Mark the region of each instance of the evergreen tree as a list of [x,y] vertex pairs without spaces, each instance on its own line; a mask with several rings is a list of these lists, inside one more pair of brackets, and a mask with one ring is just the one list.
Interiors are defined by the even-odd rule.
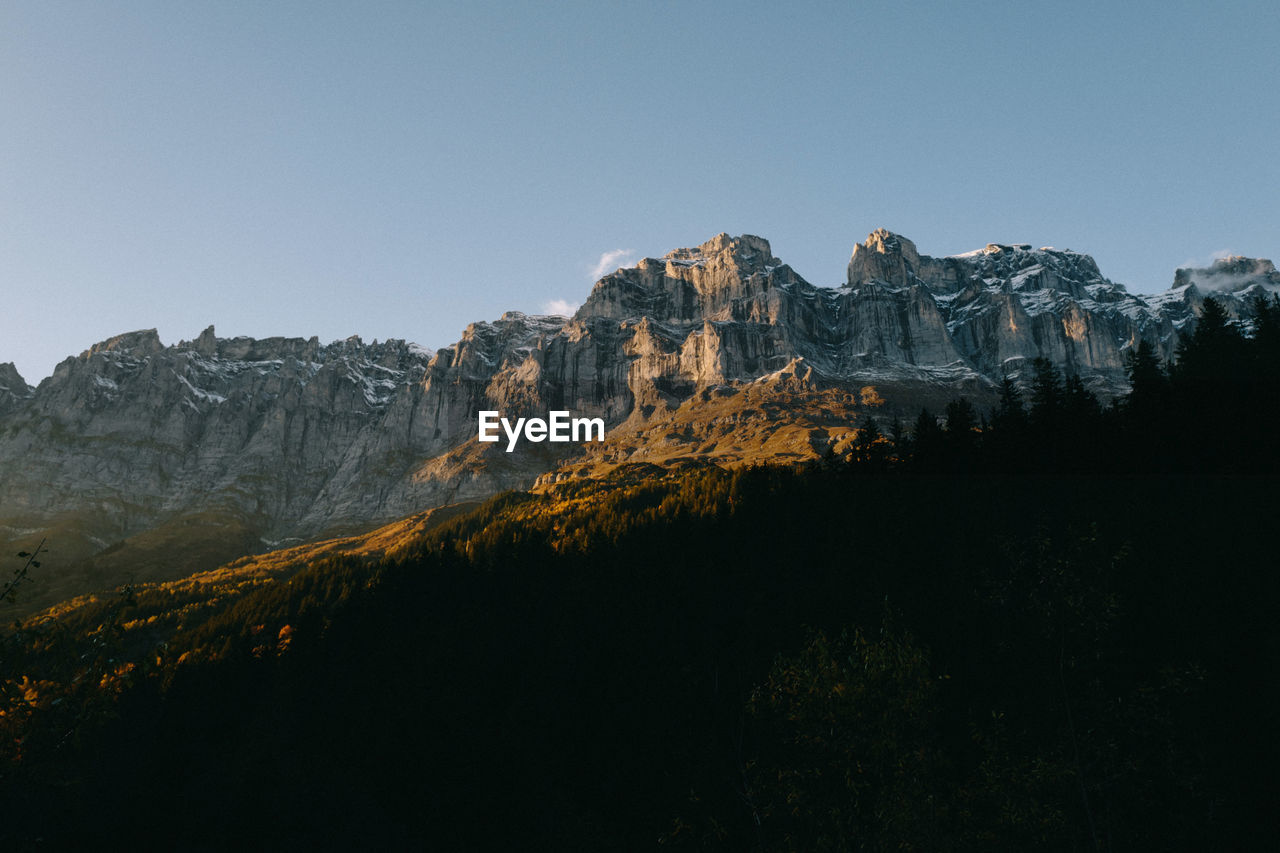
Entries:
[[1061,372],[1048,358],[1038,357],[1032,363],[1035,373],[1032,383],[1031,418],[1033,422],[1042,425],[1053,424],[1061,414],[1065,399],[1065,393]]
[[954,436],[968,436],[978,427],[978,419],[976,410],[966,398],[962,397],[949,403],[945,409],[946,425],[946,431]]
[[947,468],[956,471],[971,468],[976,462],[975,456],[979,433],[979,423],[977,411],[966,398],[962,397],[949,403],[946,408],[945,446],[947,450]]
[[1189,389],[1202,392],[1209,386],[1231,378],[1239,364],[1238,360],[1243,351],[1242,340],[1238,329],[1233,325],[1221,303],[1213,297],[1207,297],[1204,302],[1202,313],[1198,319],[1194,333],[1179,344],[1174,373],[1175,380],[1183,382]]
[[1147,471],[1158,470],[1171,455],[1169,451],[1170,431],[1161,422],[1166,418],[1171,407],[1169,378],[1156,353],[1154,345],[1146,338],[1126,355],[1126,364],[1131,390],[1123,404],[1122,419],[1129,436],[1130,458],[1137,469]]
[[1255,361],[1261,374],[1265,376],[1273,376],[1280,365],[1280,294],[1265,295],[1260,293],[1254,295],[1250,301],[1250,309],[1253,315],[1254,325],[1253,345]]
[[885,440],[876,421],[873,416],[867,416],[858,432],[854,445],[854,460],[860,464],[875,465],[883,463],[885,455]]
[[1028,437],[1028,419],[1022,396],[1022,391],[1011,376],[1006,376],[1002,379],[999,402],[990,417],[991,431],[984,430],[982,444],[987,460],[1009,470],[1017,466],[1016,460],[1025,458],[1024,450]]
[[1081,429],[1084,425],[1095,423],[1101,414],[1101,407],[1095,395],[1088,390],[1078,375],[1073,374],[1066,379],[1064,385],[1064,411],[1070,424],[1073,429]]
[[883,437],[878,424],[873,416],[868,415],[863,424],[859,433],[859,440],[869,445],[881,440]]
[[1001,383],[1000,399],[992,418],[992,425],[997,430],[1007,430],[1011,432],[1018,432],[1025,427],[1026,417],[1026,411],[1022,399],[1022,394],[1015,381],[1009,376],[1004,376]]
[[1168,378],[1151,342],[1144,337],[1137,346],[1126,354],[1126,370],[1132,388],[1127,403],[1132,407],[1142,409],[1159,403],[1165,397],[1168,387]]
[[1253,413],[1254,434],[1244,439],[1255,445],[1268,442],[1275,423],[1280,422],[1280,296],[1273,294],[1269,296],[1257,292],[1250,301],[1250,308],[1253,315],[1254,334],[1250,346],[1252,388],[1245,394]]
[[890,430],[890,439],[893,445],[895,454],[901,458],[906,448],[907,438],[904,426],[900,418],[895,415]]
[[937,465],[943,452],[943,434],[934,415],[923,407],[916,420],[911,442],[914,461],[918,467],[928,470]]

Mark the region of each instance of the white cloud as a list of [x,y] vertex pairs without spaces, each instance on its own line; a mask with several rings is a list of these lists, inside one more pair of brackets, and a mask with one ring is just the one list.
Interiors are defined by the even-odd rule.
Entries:
[[541,310],[543,314],[571,317],[577,309],[578,305],[563,299],[555,299],[544,303]]
[[591,272],[591,279],[596,280],[620,267],[630,266],[633,262],[636,251],[631,249],[616,249],[611,251],[607,251],[602,254]]

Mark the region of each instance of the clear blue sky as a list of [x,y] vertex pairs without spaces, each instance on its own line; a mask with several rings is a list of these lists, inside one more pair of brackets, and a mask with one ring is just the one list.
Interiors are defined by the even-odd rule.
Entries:
[[192,338],[212,322],[222,336],[402,337],[435,347],[451,343],[470,321],[586,298],[601,254],[621,249],[652,256],[726,232],[765,235],[778,255],[816,285],[839,284],[852,246],[879,225],[905,234],[929,255],[953,254],[1000,240],[1091,252],[1106,275],[1139,293],[1165,289],[1176,267],[1223,252],[1280,256],[1280,4],[1260,2],[955,3],[562,3],[4,2],[0,16],[0,361],[13,361],[33,385],[64,357],[118,332],[157,326],[166,344]]

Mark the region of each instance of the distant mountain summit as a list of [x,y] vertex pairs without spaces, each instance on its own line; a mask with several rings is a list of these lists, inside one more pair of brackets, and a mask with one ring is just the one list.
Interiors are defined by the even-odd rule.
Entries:
[[1273,291],[1280,288],[1280,274],[1271,260],[1249,258],[1241,256],[1230,256],[1216,260],[1209,268],[1180,268],[1175,272],[1174,289],[1194,284],[1205,290],[1236,294],[1257,289]]
[[[1157,296],[1136,296],[1104,277],[1088,254],[1002,243],[954,257],[923,256],[909,239],[880,228],[854,248],[842,286],[815,287],[776,257],[763,237],[721,235],[602,277],[573,318],[510,314],[468,326],[457,343],[434,352],[403,341],[219,338],[210,326],[195,339],[166,347],[153,329],[118,335],[64,361],[34,390],[8,365],[0,365],[0,539],[14,544],[47,534],[56,542],[46,573],[67,579],[57,595],[113,584],[128,576],[171,577],[284,542],[370,526],[434,506],[476,499],[547,478],[592,475],[626,464],[721,464],[810,459],[845,446],[867,412],[913,417],[923,403],[936,408],[962,392],[985,405],[1004,376],[1026,379],[1032,358],[1045,357],[1105,395],[1125,391],[1124,356],[1144,339],[1169,358],[1212,292],[1245,325],[1252,293],[1280,290],[1280,279],[1270,261],[1231,257],[1206,270],[1178,270],[1172,290]],[[610,432],[604,445],[523,444],[516,453],[476,441],[478,410],[516,418],[562,409],[605,420]]]

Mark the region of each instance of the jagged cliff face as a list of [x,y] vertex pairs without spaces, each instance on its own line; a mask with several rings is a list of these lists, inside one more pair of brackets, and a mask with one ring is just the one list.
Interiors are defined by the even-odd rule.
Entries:
[[357,338],[321,347],[316,339],[218,340],[210,328],[196,340],[164,348],[154,330],[117,336],[61,363],[41,386],[5,418],[0,436],[0,505],[3,517],[29,524],[86,506],[102,517],[103,530],[131,531],[168,515],[194,509],[222,508],[251,518],[266,532],[276,530],[281,519],[301,519],[360,433],[381,417],[400,388],[424,370],[430,354],[399,341],[364,346]]
[[1049,248],[1033,249],[1028,245],[989,244],[986,248],[960,256],[940,258],[919,255],[914,245],[904,238],[880,230],[856,248],[849,266],[849,288],[886,287],[899,301],[925,304],[937,310],[923,326],[968,365],[990,380],[1023,375],[1034,357],[1048,358],[1068,372],[1078,374],[1106,394],[1124,390],[1124,354],[1141,340],[1148,339],[1167,357],[1172,354],[1184,316],[1175,323],[1160,310],[1103,277],[1090,256]]
[[[210,327],[195,340],[165,347],[153,331],[120,335],[65,361],[35,390],[9,365],[0,365],[0,538],[9,541],[56,529],[63,552],[84,560],[131,536],[187,524],[171,539],[191,538],[190,525],[203,523],[218,555],[398,518],[426,508],[526,486],[555,468],[557,477],[640,461],[664,464],[691,458],[719,464],[811,457],[849,440],[852,424],[870,408],[909,414],[964,392],[982,402],[1005,375],[1025,376],[1031,359],[1044,356],[1107,393],[1124,389],[1124,355],[1143,338],[1168,357],[1200,312],[1209,289],[1239,318],[1253,292],[1280,289],[1280,277],[1269,261],[1231,258],[1207,270],[1178,270],[1174,289],[1157,297],[1137,297],[1103,277],[1091,258],[1075,252],[996,244],[956,257],[929,258],[905,238],[880,229],[854,248],[843,287],[815,288],[777,258],[763,238],[725,236],[605,276],[572,319],[508,314],[496,322],[472,324],[457,343],[434,354],[406,342],[218,339]],[[476,441],[477,411],[493,408],[512,418],[561,409],[606,420],[611,434],[604,446],[524,444],[514,453]]]
[[[1194,325],[1205,295],[1188,280],[1177,289],[1156,297],[1137,297],[1104,277],[1091,257],[1076,252],[997,244],[960,256],[935,258],[920,254],[911,240],[881,229],[854,248],[845,285],[837,289],[814,287],[773,256],[768,242],[760,238],[719,236],[695,249],[681,249],[601,279],[573,321],[584,333],[601,335],[603,319],[617,322],[640,359],[636,379],[652,379],[685,390],[719,382],[752,380],[801,358],[825,379],[838,382],[897,381],[991,382],[1025,373],[1031,360],[1042,356],[1085,379],[1105,394],[1125,390],[1124,354],[1144,338],[1166,357],[1172,357],[1182,331]],[[1255,275],[1251,286],[1280,287],[1269,261],[1233,260],[1233,271],[1247,261]],[[1215,290],[1234,316],[1244,316],[1245,287]]]
[[1197,285],[1201,290],[1215,291],[1232,294],[1251,293],[1256,287],[1271,291],[1280,287],[1280,274],[1272,261],[1265,259],[1255,259],[1238,256],[1231,256],[1215,260],[1210,268],[1181,268],[1176,271],[1173,286],[1174,290],[1193,284]]
[[14,364],[10,362],[0,364],[0,416],[18,407],[31,396],[33,391],[19,374]]

